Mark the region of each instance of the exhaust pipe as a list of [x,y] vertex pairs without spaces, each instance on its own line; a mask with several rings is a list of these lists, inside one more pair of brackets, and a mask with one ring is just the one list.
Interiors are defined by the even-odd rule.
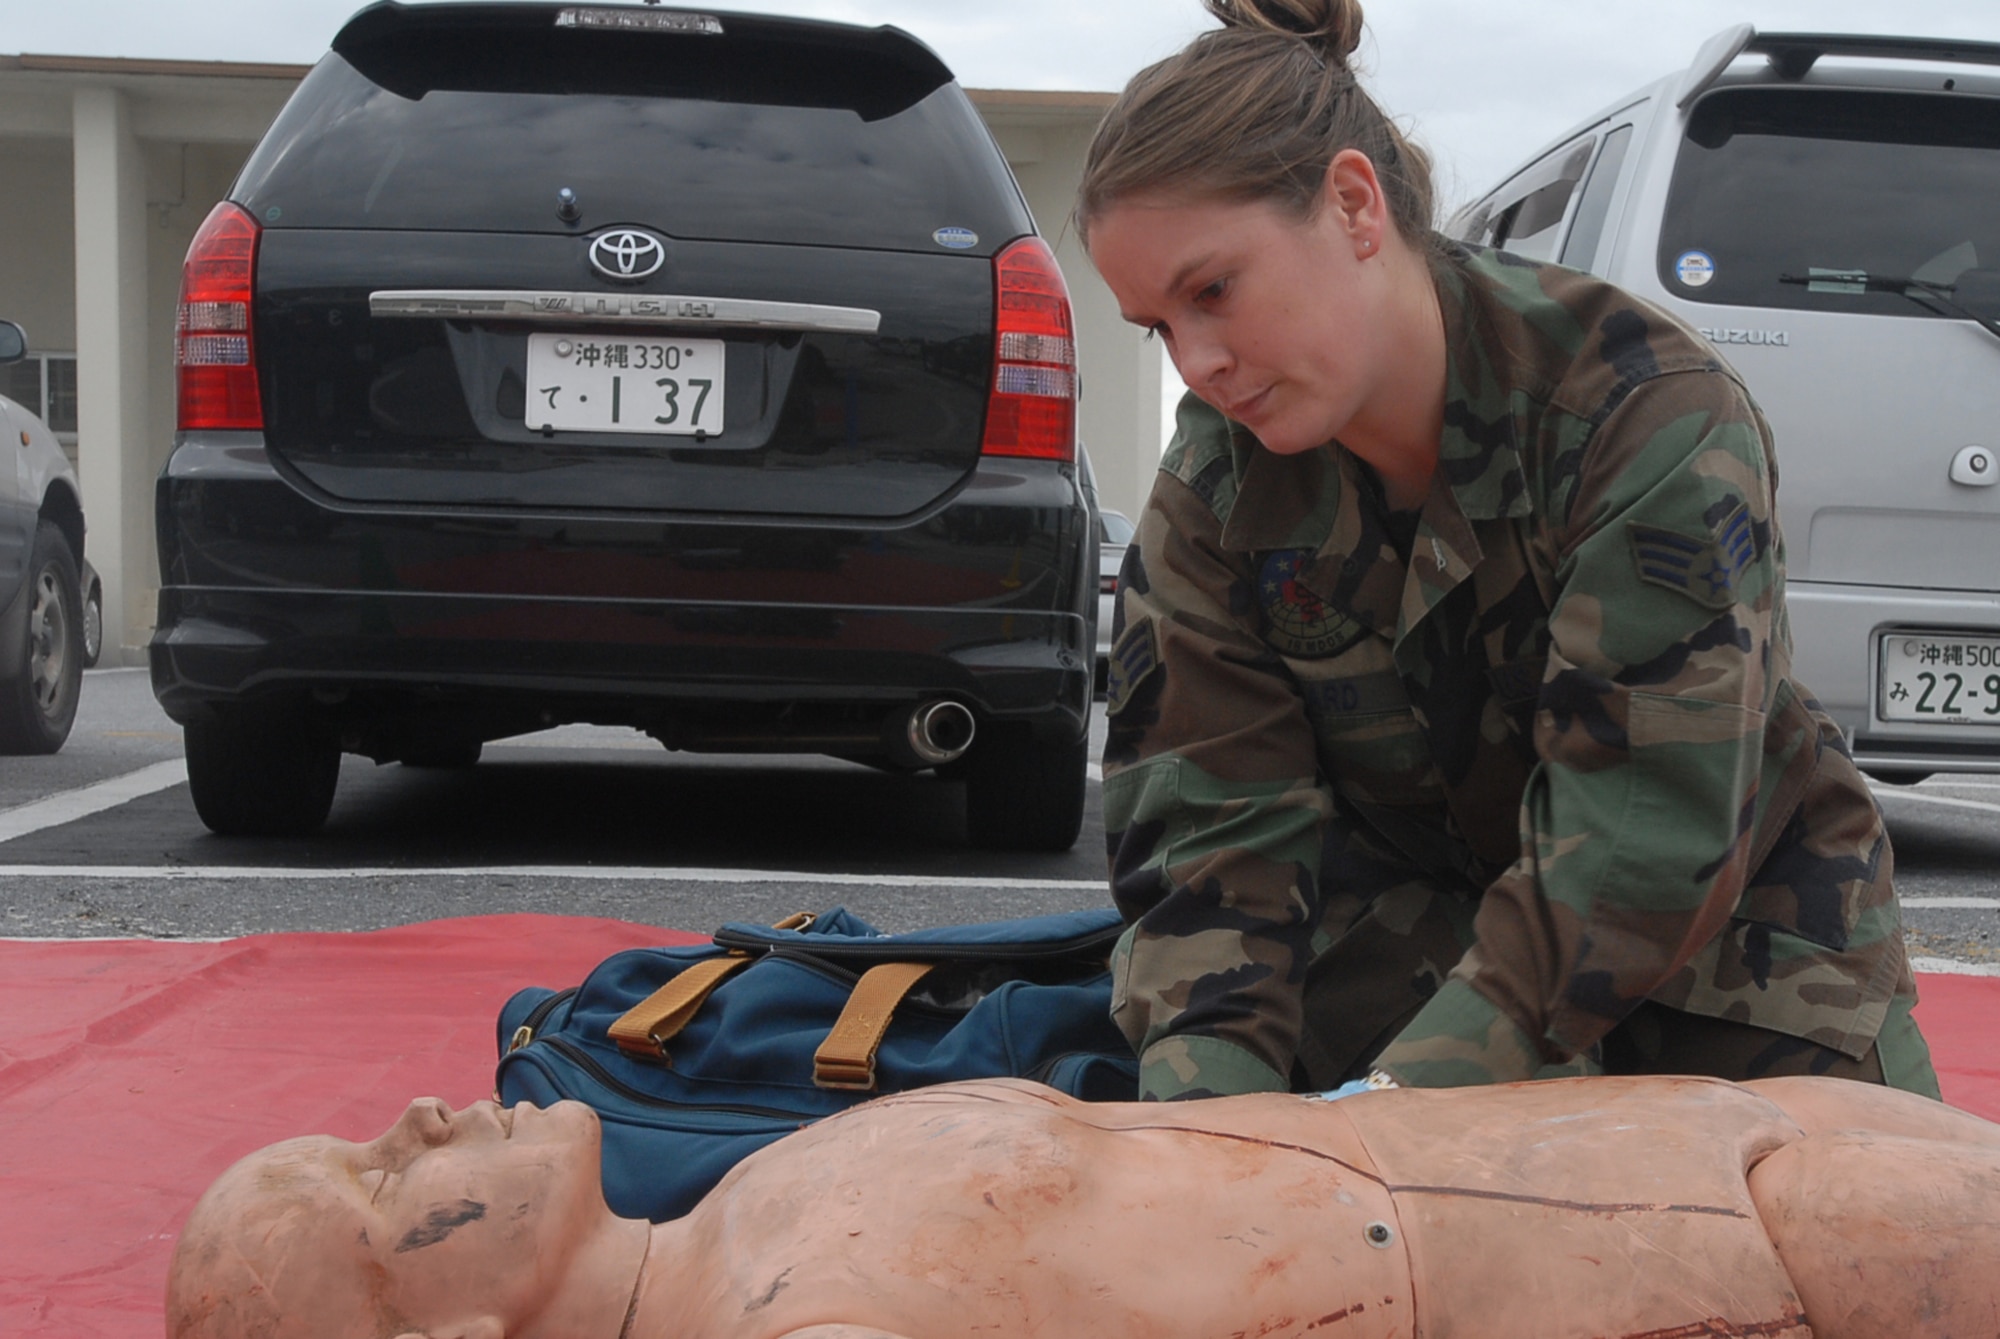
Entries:
[[903,718],[892,742],[896,753],[903,753],[922,766],[937,766],[952,762],[964,755],[973,743],[976,733],[976,721],[970,710],[956,701],[941,699],[921,704],[911,709]]

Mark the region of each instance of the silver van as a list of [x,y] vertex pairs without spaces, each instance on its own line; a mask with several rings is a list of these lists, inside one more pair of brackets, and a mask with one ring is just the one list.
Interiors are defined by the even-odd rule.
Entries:
[[1760,34],[1746,24],[1712,38],[1690,68],[1637,91],[1584,122],[1449,222],[1452,237],[1596,273],[1696,326],[1741,373],[1776,432],[1795,673],[1845,729],[1863,769],[1882,779],[1910,782],[1934,771],[2000,771],[2000,370],[2000,44],[1853,35]]

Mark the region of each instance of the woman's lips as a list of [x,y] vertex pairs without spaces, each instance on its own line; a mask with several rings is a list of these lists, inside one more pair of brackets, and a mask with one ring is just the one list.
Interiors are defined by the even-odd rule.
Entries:
[[1262,408],[1269,395],[1268,387],[1249,396],[1225,404],[1222,411],[1226,417],[1238,422],[1246,422]]

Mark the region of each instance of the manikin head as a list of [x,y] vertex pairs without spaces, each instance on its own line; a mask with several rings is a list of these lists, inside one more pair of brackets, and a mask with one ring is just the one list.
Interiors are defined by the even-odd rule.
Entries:
[[181,1235],[168,1277],[168,1339],[390,1339],[405,1334],[434,1339],[495,1339],[541,1332],[585,1334],[618,1333],[646,1248],[647,1225],[612,1216],[601,1195],[599,1126],[594,1114],[577,1102],[503,1110],[486,1101],[459,1112],[428,1097],[414,1102],[387,1132],[367,1144],[314,1136],[273,1145],[233,1165],[201,1198]]

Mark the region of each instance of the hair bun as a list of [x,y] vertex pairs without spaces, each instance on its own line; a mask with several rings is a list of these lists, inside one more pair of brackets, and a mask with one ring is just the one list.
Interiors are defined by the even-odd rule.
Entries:
[[1363,14],[1360,0],[1203,0],[1204,7],[1227,27],[1284,34],[1305,40],[1344,66],[1359,45],[1363,29]]

